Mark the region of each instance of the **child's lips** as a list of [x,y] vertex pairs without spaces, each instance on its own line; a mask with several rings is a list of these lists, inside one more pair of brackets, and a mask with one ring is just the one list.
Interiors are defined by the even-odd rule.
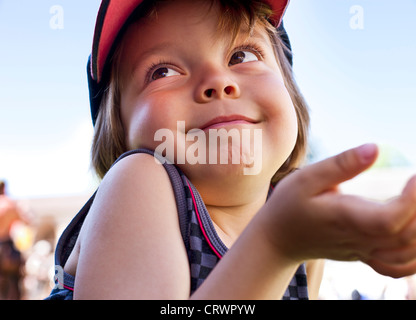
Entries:
[[241,115],[232,115],[230,116],[223,116],[217,117],[209,121],[199,128],[199,129],[204,130],[214,129],[230,125],[243,124],[254,124],[259,122],[255,120]]

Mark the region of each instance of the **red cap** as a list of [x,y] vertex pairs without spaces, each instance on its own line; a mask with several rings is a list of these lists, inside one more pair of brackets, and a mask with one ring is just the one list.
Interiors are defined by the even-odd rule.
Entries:
[[[121,29],[129,17],[133,12],[144,0],[103,0],[100,7],[96,22],[90,65],[91,78],[98,83],[100,82],[106,61],[109,55],[111,49]],[[274,12],[269,20],[278,28],[288,4],[290,0],[265,0],[264,2],[268,4]]]

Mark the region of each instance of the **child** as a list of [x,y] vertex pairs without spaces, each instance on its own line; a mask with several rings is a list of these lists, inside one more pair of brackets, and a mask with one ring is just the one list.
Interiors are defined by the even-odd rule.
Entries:
[[377,146],[370,144],[347,151],[337,156],[295,171],[301,165],[305,152],[309,118],[306,105],[293,79],[285,48],[276,29],[287,6],[288,0],[251,1],[213,0],[130,1],[110,0],[102,3],[98,17],[89,67],[91,108],[95,130],[92,153],[94,168],[103,179],[98,190],[63,233],[56,251],[57,285],[49,299],[304,299],[317,296],[322,269],[318,259],[361,260],[382,274],[399,277],[416,272],[416,178],[411,179],[401,195],[390,202],[381,204],[338,193],[337,184],[352,178],[372,165],[377,157]]

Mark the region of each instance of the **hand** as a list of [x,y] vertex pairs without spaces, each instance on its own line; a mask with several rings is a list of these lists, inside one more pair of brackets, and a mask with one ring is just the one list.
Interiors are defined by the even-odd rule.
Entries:
[[338,189],[339,184],[354,177],[371,166],[377,158],[378,150],[375,145],[369,144],[345,152],[297,171],[281,181],[276,187],[272,196],[266,204],[268,214],[265,227],[275,246],[287,256],[300,262],[310,259],[321,258],[349,261],[360,260],[366,263],[379,273],[394,277],[402,277],[416,272],[416,175],[409,180],[401,195],[386,203],[373,202],[357,196],[341,194]]

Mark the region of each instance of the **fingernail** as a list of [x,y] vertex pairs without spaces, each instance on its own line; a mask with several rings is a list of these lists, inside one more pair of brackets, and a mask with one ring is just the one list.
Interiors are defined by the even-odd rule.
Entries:
[[358,153],[362,160],[367,163],[368,162],[373,160],[378,150],[378,148],[376,144],[370,143],[369,144],[365,144],[357,148]]

